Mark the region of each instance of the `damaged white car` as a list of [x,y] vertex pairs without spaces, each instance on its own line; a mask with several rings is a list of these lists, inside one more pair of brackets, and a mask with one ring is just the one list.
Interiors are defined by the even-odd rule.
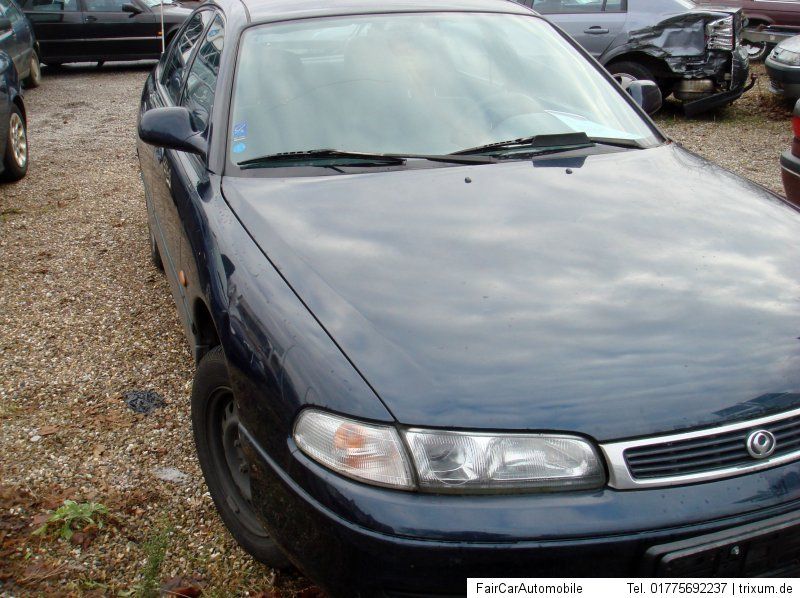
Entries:
[[720,7],[700,7],[692,0],[518,0],[547,17],[567,32],[624,83],[634,80],[653,80],[658,84],[665,98],[671,94],[683,102],[686,115],[693,115],[734,101],[752,86],[747,50],[741,44],[744,17],[741,9],[723,7],[724,1],[720,0]]

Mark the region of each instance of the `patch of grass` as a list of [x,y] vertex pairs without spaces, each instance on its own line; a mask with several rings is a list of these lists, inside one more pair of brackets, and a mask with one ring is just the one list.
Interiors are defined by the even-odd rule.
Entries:
[[0,419],[6,419],[18,414],[21,410],[19,406],[12,404],[5,405],[0,405]]
[[9,208],[7,209],[0,210],[0,222],[5,222],[12,216],[24,214],[22,210],[15,208]]
[[146,557],[146,563],[142,573],[142,581],[132,586],[130,590],[120,592],[118,596],[141,598],[157,598],[160,594],[160,585],[161,571],[169,544],[170,537],[173,532],[173,528],[167,525],[165,518],[164,524],[160,526],[160,530],[150,537],[142,546],[143,551]]
[[104,505],[94,502],[78,503],[72,500],[65,500],[62,506],[57,509],[42,526],[34,531],[32,535],[44,535],[51,525],[61,525],[57,535],[69,541],[75,532],[90,526],[96,526],[101,529],[109,510]]

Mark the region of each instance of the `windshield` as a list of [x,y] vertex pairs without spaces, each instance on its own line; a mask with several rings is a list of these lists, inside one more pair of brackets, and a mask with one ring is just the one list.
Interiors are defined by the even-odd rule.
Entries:
[[403,154],[445,154],[507,140],[531,136],[582,132],[589,136],[639,141],[646,147],[661,141],[609,82],[546,22],[534,16],[475,13],[424,13],[314,19],[253,27],[243,34],[235,85],[229,143],[231,161],[236,163],[285,152],[302,152],[325,148],[351,152]]

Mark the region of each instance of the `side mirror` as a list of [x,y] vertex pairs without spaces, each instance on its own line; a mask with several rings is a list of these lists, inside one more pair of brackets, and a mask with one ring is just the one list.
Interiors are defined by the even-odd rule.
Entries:
[[648,114],[652,114],[658,111],[662,107],[663,99],[660,89],[655,82],[647,80],[636,80],[627,84],[626,90],[632,97],[637,104]]
[[143,12],[141,9],[134,4],[130,3],[125,3],[127,4],[123,4],[121,8],[123,12],[129,13],[133,16],[137,15]]
[[139,121],[138,136],[147,143],[159,147],[196,154],[205,157],[207,150],[207,143],[202,133],[194,128],[190,113],[185,107],[165,107],[151,109],[144,113]]
[[5,17],[0,17],[0,33],[4,33],[8,31],[12,30],[12,24],[9,18]]

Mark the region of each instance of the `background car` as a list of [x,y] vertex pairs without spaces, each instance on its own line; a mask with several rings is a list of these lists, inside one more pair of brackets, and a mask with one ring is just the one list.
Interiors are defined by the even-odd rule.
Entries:
[[18,180],[24,177],[28,168],[28,152],[26,115],[19,78],[14,64],[8,53],[0,50],[0,180],[9,182]]
[[[155,59],[161,55],[162,49],[161,3],[155,0],[24,0],[23,9],[33,25],[41,50],[40,58],[46,64],[54,66],[69,62]],[[167,0],[163,7],[164,35],[167,44],[180,26],[191,13],[191,9]]]
[[719,6],[721,5],[742,8],[747,19],[743,36],[743,44],[748,50],[751,60],[763,60],[777,43],[789,36],[800,34],[800,3],[796,0],[697,0],[699,5]]
[[542,14],[567,31],[612,73],[624,80],[652,80],[658,83],[665,98],[672,93],[684,103],[684,111],[690,115],[732,102],[748,90],[749,64],[746,50],[740,46],[742,22],[741,9],[712,8],[686,8],[689,3],[679,0],[517,0]]
[[39,57],[39,48],[31,24],[13,0],[0,0],[0,51],[6,52],[13,61],[17,72],[27,87],[36,87],[40,84],[41,76]]
[[791,148],[783,153],[780,160],[782,178],[787,199],[791,202],[800,207],[800,99],[795,106],[793,115],[791,121],[792,125],[793,137]]
[[765,61],[765,65],[769,78],[769,90],[777,95],[790,99],[800,98],[800,35],[786,39],[779,43],[772,51]]

